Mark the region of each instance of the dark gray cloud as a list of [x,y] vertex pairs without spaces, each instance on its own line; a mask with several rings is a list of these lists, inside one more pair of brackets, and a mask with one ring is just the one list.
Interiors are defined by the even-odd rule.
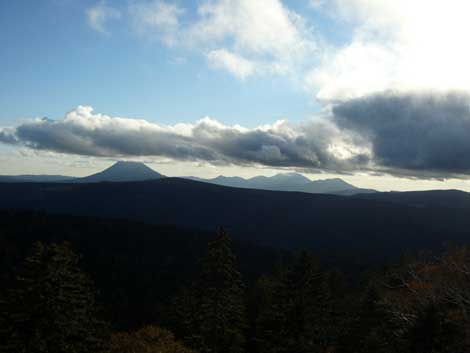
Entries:
[[6,128],[4,129],[0,129],[0,142],[7,144],[16,144],[19,142],[18,141],[15,135],[15,129]]
[[371,143],[374,161],[378,169],[383,168],[394,174],[423,177],[438,177],[470,173],[470,95],[458,91],[446,94],[434,93],[390,93],[378,94],[342,103],[333,108],[334,120],[341,128],[359,133]]
[[300,124],[292,124],[286,121],[280,121],[270,125],[249,129],[236,126],[227,126],[207,117],[193,124],[179,124],[172,126],[162,126],[143,120],[117,118],[99,114],[94,114],[91,107],[79,107],[68,113],[61,120],[37,119],[9,129],[0,129],[0,142],[25,146],[34,149],[81,155],[108,157],[133,156],[160,156],[175,160],[204,161],[214,164],[259,165],[315,171],[319,170],[343,173],[366,171],[373,173],[384,173],[419,178],[435,178],[460,177],[470,174],[470,95],[456,92],[447,94],[427,93],[383,93],[339,103],[333,107],[331,116]]
[[202,146],[197,145],[189,138],[163,129],[159,129],[146,122],[127,119],[116,119],[98,116],[89,117],[82,113],[71,112],[71,114],[79,116],[67,117],[63,120],[57,121],[45,120],[29,122],[18,126],[15,131],[16,139],[26,146],[38,150],[44,150],[81,155],[106,157],[121,156],[147,156],[151,155],[160,156],[183,160],[190,159],[214,160],[218,157],[210,150]]
[[[233,126],[227,126],[208,118],[203,119],[194,124],[180,124],[173,126],[162,126],[142,120],[117,118],[92,113],[92,107],[78,107],[60,120],[38,119],[24,123],[8,131],[0,129],[0,139],[7,143],[17,143],[36,150],[43,150],[82,155],[107,157],[128,156],[160,156],[178,160],[206,161],[214,164],[227,163],[242,165],[256,164],[275,167],[287,167],[332,170],[350,170],[360,160],[366,161],[367,157],[351,150],[354,140],[343,134],[333,125],[325,121],[310,122],[303,125],[293,125],[283,120],[272,125],[249,129]],[[338,149],[344,154],[338,156]]]

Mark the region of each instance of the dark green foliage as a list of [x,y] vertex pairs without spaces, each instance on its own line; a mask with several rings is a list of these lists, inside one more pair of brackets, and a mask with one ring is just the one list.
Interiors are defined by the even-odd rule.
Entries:
[[[150,324],[168,325],[167,312],[171,311],[171,300],[181,286],[192,282],[198,272],[198,263],[207,250],[207,243],[214,238],[214,232],[204,232],[170,226],[151,225],[121,220],[110,220],[45,214],[41,212],[17,211],[0,211],[0,279],[3,287],[12,287],[13,271],[27,255],[34,241],[38,240],[46,244],[68,241],[72,243],[77,252],[81,254],[80,267],[92,277],[94,283],[99,290],[97,300],[102,304],[107,320],[118,330],[133,330]],[[269,272],[283,252],[234,241],[233,246],[241,272],[248,285],[256,280],[260,274]]]
[[[178,343],[165,328],[169,327],[185,345],[203,353],[291,353],[470,353],[470,248],[456,248],[441,257],[426,255],[419,260],[410,258],[375,274],[371,271],[361,284],[353,281],[353,286],[346,286],[341,273],[322,269],[314,257],[305,252],[293,257],[283,257],[273,274],[275,258],[257,247],[235,247],[244,267],[251,270],[250,280],[243,284],[229,238],[223,230],[209,245],[198,269],[195,265],[206,247],[209,235],[198,236],[191,231],[169,227],[151,226],[122,221],[50,216],[39,213],[11,213],[11,217],[0,217],[0,229],[0,352],[97,353],[105,347],[106,327],[97,319],[95,300],[90,280],[80,271],[78,265],[89,273],[100,290],[99,296],[119,333],[113,336],[113,351],[118,352],[187,352],[187,348]],[[42,239],[21,267],[17,261],[31,244],[31,239]],[[174,296],[177,287],[191,281],[192,285],[181,291],[172,303],[167,299]],[[78,259],[67,242],[56,246],[64,239],[70,240],[82,255]],[[147,327],[141,330],[126,331],[137,327]]]
[[209,243],[207,253],[202,262],[202,268],[197,280],[189,291],[184,290],[178,297],[176,301],[177,318],[184,338],[188,345],[201,352],[228,353],[236,353],[243,352],[245,347],[246,313],[244,301],[244,287],[240,274],[236,268],[236,260],[231,248],[231,239],[222,229],[215,240]]
[[413,324],[407,333],[407,339],[409,352],[418,353],[438,352],[441,353],[464,353],[466,351],[462,343],[465,339],[465,327],[460,323],[448,317],[445,310],[446,304],[428,303],[418,314]]
[[69,243],[46,246],[38,242],[34,246],[32,255],[25,260],[24,265],[17,275],[13,286],[6,296],[5,304],[2,308],[2,313],[9,323],[8,332],[2,347],[3,352],[27,353],[34,352],[60,353],[65,352],[75,353],[98,352],[104,348],[104,339],[106,332],[106,325],[97,319],[94,295],[91,283],[87,276],[78,269],[78,257],[74,254]]
[[337,333],[332,320],[337,317],[335,310],[334,296],[331,291],[332,285],[329,274],[321,271],[315,259],[306,252],[300,254],[294,265],[289,269],[282,271],[275,276],[262,278],[258,283],[259,314],[256,323],[256,343],[257,349],[260,353],[277,352],[281,353],[296,352],[302,353],[315,352],[326,352],[335,342]]
[[365,290],[360,301],[356,305],[354,298],[350,298],[349,314],[346,322],[342,324],[343,329],[343,333],[338,342],[338,352],[341,353],[382,353],[393,352],[392,348],[393,328],[390,322],[391,318],[381,300],[381,296],[376,286],[371,283]]

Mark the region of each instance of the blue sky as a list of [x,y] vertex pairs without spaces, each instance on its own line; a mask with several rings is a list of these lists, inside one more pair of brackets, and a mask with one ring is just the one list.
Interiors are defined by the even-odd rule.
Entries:
[[[296,86],[288,77],[254,77],[243,80],[236,80],[228,73],[209,67],[203,55],[199,51],[179,48],[170,48],[150,35],[138,35],[126,19],[106,21],[106,34],[92,28],[87,19],[87,10],[100,2],[56,0],[32,1],[19,0],[0,2],[0,42],[3,49],[0,58],[0,76],[9,86],[0,92],[0,103],[4,108],[0,113],[2,125],[17,124],[18,119],[42,116],[59,118],[79,104],[90,105],[98,111],[112,115],[138,117],[166,124],[184,121],[191,121],[209,115],[229,124],[240,124],[251,127],[288,116],[291,120],[298,121],[306,119],[320,108],[309,93]],[[337,28],[333,28],[331,19],[319,16],[303,1],[294,1],[287,4],[311,19],[324,30],[325,34],[339,42],[341,37]],[[123,11],[129,2],[125,0],[106,3]],[[185,5],[190,2],[176,1]],[[189,9],[188,18],[192,15]],[[190,9],[197,5],[191,4]]]
[[0,93],[0,174],[37,173],[84,175],[100,169],[119,159],[143,160],[167,175],[214,176],[220,174],[249,176],[295,170],[314,178],[338,175],[360,186],[383,189],[470,188],[467,182],[470,166],[462,156],[470,154],[467,132],[470,128],[470,75],[468,69],[470,50],[464,45],[470,26],[467,19],[470,4],[461,1],[387,0],[87,0],[0,1],[0,79],[3,84]]

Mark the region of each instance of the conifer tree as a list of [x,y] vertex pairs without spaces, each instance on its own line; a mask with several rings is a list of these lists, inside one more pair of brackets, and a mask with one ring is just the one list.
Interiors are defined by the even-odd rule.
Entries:
[[245,347],[246,313],[244,301],[244,287],[240,273],[236,268],[236,258],[232,251],[230,238],[224,230],[220,230],[217,238],[208,245],[208,251],[202,262],[201,272],[191,292],[189,300],[186,296],[185,302],[190,304],[186,309],[185,319],[188,331],[185,337],[186,343],[200,352],[223,353],[238,353],[243,352]]
[[468,351],[466,347],[462,344],[465,339],[466,329],[462,322],[454,321],[451,315],[446,310],[446,303],[431,303],[424,306],[419,312],[411,328],[407,333],[407,340],[409,343],[408,351],[415,353],[425,353],[429,352],[444,353],[463,353]]
[[57,353],[68,352],[72,353],[99,352],[103,347],[103,338],[106,331],[106,326],[96,318],[95,300],[91,283],[87,276],[78,269],[78,258],[68,243],[46,246],[40,243],[35,243],[32,256],[26,259],[23,267],[18,273],[15,285],[7,296],[6,305],[3,311],[11,325],[7,341],[3,348],[4,352],[38,352]]
[[386,353],[391,351],[392,347],[397,346],[392,344],[392,336],[393,329],[391,317],[388,313],[384,304],[382,303],[380,293],[375,285],[371,283],[365,290],[356,310],[350,309],[354,317],[348,324],[347,329],[340,346],[339,353],[353,352],[368,353]]
[[259,285],[267,296],[264,300],[257,322],[257,335],[258,349],[261,353],[276,352],[283,353],[294,352],[303,353],[327,351],[332,343],[331,316],[331,295],[326,274],[321,272],[315,259],[306,252],[300,254],[292,268],[283,271],[269,280],[264,279]]

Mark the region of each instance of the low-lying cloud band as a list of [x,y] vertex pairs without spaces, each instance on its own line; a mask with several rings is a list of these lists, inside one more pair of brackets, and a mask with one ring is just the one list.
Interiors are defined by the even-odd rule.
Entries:
[[279,121],[274,124],[251,129],[235,126],[227,126],[209,118],[204,118],[193,124],[179,124],[172,126],[162,126],[143,120],[119,118],[93,113],[92,107],[80,106],[68,113],[62,120],[37,119],[22,124],[12,129],[0,129],[0,141],[11,144],[18,144],[34,149],[81,155],[106,157],[137,156],[161,156],[177,160],[186,160],[205,161],[215,164],[236,164],[241,165],[256,164],[277,167],[289,167],[327,169],[348,169],[348,165],[355,158],[360,158],[358,153],[351,153],[347,157],[339,156],[331,147],[333,143],[347,150],[349,145],[353,145],[353,141],[341,135],[340,131],[332,124],[325,121],[317,121],[297,126],[284,121]]
[[68,113],[60,120],[38,119],[26,122],[16,127],[0,129],[0,142],[25,146],[32,149],[52,151],[61,153],[105,157],[161,156],[175,160],[203,161],[213,164],[257,165],[274,167],[341,172],[371,171],[418,177],[441,177],[462,176],[470,174],[470,95],[462,92],[438,93],[400,93],[386,92],[343,102],[333,106],[329,115],[300,124],[292,124],[285,120],[251,129],[238,126],[227,126],[209,118],[202,119],[193,124],[179,124],[171,126],[163,126],[143,120],[113,117],[93,113],[92,107],[80,106]]

